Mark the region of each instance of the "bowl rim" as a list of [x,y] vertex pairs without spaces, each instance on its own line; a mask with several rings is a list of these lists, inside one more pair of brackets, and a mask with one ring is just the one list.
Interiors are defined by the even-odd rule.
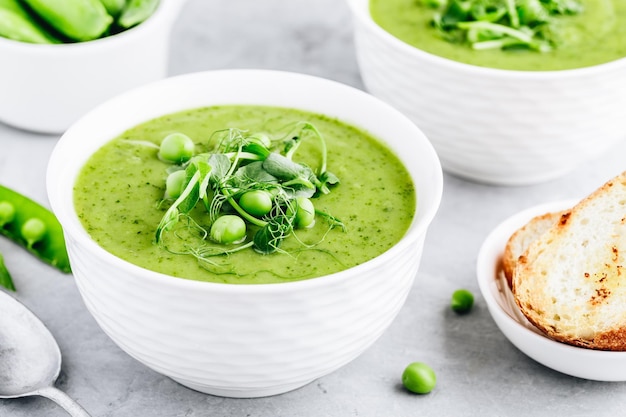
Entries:
[[[521,337],[527,337],[543,346],[559,353],[580,355],[590,359],[604,360],[617,358],[626,360],[626,351],[611,351],[590,349],[571,345],[552,339],[543,334],[530,323],[523,323],[509,314],[502,306],[500,302],[506,303],[506,300],[498,299],[492,289],[498,279],[498,267],[504,249],[504,245],[513,232],[522,226],[534,216],[552,211],[562,210],[573,206],[582,199],[578,198],[554,201],[538,204],[519,211],[500,222],[486,237],[479,250],[476,265],[476,273],[480,291],[486,303],[490,313],[498,323],[503,322],[507,325],[511,332],[519,332]],[[507,333],[501,329],[502,333],[516,346]],[[549,368],[549,364],[542,362]],[[521,316],[521,311],[517,310]]]
[[[390,105],[360,89],[335,81],[311,75],[286,71],[250,69],[228,69],[195,72],[170,77],[135,88],[110,99],[93,109],[78,120],[64,133],[55,146],[48,163],[46,177],[48,198],[54,213],[55,207],[64,215],[58,219],[63,222],[63,228],[71,231],[71,236],[81,248],[85,248],[106,262],[135,276],[158,281],[168,286],[227,293],[234,292],[241,294],[268,292],[288,292],[296,289],[303,290],[325,285],[326,283],[349,278],[367,268],[377,268],[390,257],[412,245],[421,237],[425,235],[440,206],[443,192],[443,171],[436,151],[424,133],[410,119]],[[419,140],[426,154],[425,158],[431,162],[432,201],[423,205],[419,205],[419,194],[415,213],[411,224],[406,232],[398,242],[386,251],[374,258],[348,269],[324,276],[280,283],[232,284],[203,281],[174,277],[141,267],[117,257],[100,246],[88,235],[73,209],[65,207],[65,201],[61,201],[55,195],[55,190],[64,187],[51,181],[58,166],[64,163],[59,155],[65,145],[66,137],[71,137],[74,131],[87,120],[104,109],[112,107],[130,97],[147,94],[153,89],[187,80],[200,79],[207,77],[219,77],[220,75],[238,77],[254,77],[258,80],[264,77],[290,77],[298,82],[325,84],[346,93],[352,94],[388,112],[413,130],[416,135],[415,140]],[[418,225],[417,218],[420,209],[424,210],[421,214],[422,220]],[[220,105],[209,101],[207,105]]]
[[100,51],[109,48],[118,48],[120,43],[126,42],[129,38],[136,37],[140,37],[144,32],[148,32],[159,27],[165,22],[172,19],[176,14],[176,10],[183,6],[186,0],[160,0],[157,8],[149,18],[137,25],[113,35],[103,37],[87,41],[81,41],[69,43],[49,44],[39,44],[19,41],[2,37],[0,37],[0,49],[26,52],[59,58],[67,54],[82,54],[86,49],[91,50]]
[[472,75],[509,79],[525,79],[541,81],[557,78],[584,77],[613,70],[620,67],[626,66],[626,57],[599,64],[583,67],[570,69],[533,71],[529,70],[517,70],[486,67],[465,63],[433,54],[420,49],[409,44],[392,35],[377,24],[373,19],[368,10],[364,10],[361,4],[369,5],[369,0],[346,0],[353,15],[366,28],[373,33],[389,47],[409,56],[453,70],[468,72]]

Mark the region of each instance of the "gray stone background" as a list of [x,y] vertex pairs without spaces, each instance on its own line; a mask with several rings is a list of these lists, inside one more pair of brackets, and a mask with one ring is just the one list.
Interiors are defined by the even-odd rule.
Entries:
[[[42,264],[5,239],[0,239],[0,251],[4,254],[19,289],[18,298],[37,313],[58,340],[63,356],[63,369],[56,386],[81,403],[95,417],[175,417],[222,416],[260,417],[383,416],[603,416],[624,415],[626,384],[589,381],[563,375],[532,361],[507,341],[492,320],[476,284],[475,263],[479,247],[489,231],[503,219],[528,206],[549,201],[582,197],[625,168],[624,143],[561,179],[533,186],[503,187],[483,185],[446,175],[442,206],[429,232],[421,268],[409,298],[392,326],[368,351],[345,367],[302,388],[283,395],[257,399],[226,399],[194,392],[141,365],[113,344],[87,313],[71,276],[63,275]],[[353,49],[351,16],[342,0],[189,0],[183,9],[171,36],[170,75],[213,69],[236,68],[266,68],[300,72],[320,76],[363,88]],[[0,182],[46,204],[45,175],[47,160],[58,137],[28,133],[0,124]],[[437,373],[439,383],[432,393],[422,396],[410,394],[400,386],[400,376],[406,364],[417,360],[429,363]],[[45,398],[0,400],[0,417],[49,417],[66,416],[64,411]],[[476,294],[476,306],[469,316],[457,316],[448,308],[451,293],[462,286]]]

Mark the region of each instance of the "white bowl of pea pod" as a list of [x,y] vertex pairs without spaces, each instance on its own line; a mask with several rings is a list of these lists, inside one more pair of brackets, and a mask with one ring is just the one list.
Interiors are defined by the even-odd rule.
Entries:
[[184,0],[154,0],[146,1],[124,0],[0,0],[0,16],[6,24],[0,27],[0,54],[2,61],[0,68],[0,122],[25,130],[50,134],[62,133],[83,114],[100,103],[128,89],[166,77],[169,50],[169,34]]

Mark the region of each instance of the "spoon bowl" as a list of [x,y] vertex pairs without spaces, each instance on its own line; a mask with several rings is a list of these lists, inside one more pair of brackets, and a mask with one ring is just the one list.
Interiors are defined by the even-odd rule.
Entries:
[[61,364],[61,352],[53,336],[41,321],[30,310],[17,300],[4,292],[0,292],[0,398],[15,398],[36,395],[44,396],[54,401],[75,417],[90,417],[85,410],[64,393],[53,386],[60,372]]

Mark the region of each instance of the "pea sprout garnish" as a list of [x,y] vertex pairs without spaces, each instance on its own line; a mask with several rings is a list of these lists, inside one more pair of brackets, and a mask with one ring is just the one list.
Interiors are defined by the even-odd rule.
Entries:
[[[159,160],[169,164],[163,203],[171,202],[156,229],[155,242],[172,253],[192,255],[203,265],[220,266],[214,258],[250,248],[262,254],[281,252],[281,243],[291,235],[304,248],[310,247],[298,238],[295,230],[313,227],[318,219],[330,230],[337,227],[345,231],[344,223],[332,215],[316,208],[313,200],[330,192],[339,182],[338,178],[327,170],[327,142],[313,124],[306,122],[299,122],[290,126],[286,134],[272,140],[268,134],[231,128],[214,132],[205,144],[190,146],[191,140],[181,133],[170,134],[162,142],[158,152]],[[315,169],[295,158],[303,141],[316,140],[319,163]],[[207,146],[211,151],[194,153],[201,146]]]
[[578,14],[584,10],[580,0],[422,0],[425,4],[437,9],[431,22],[444,39],[452,43],[469,44],[474,50],[501,49],[526,49],[541,52],[548,52],[558,47],[558,30],[553,23],[559,17]]

